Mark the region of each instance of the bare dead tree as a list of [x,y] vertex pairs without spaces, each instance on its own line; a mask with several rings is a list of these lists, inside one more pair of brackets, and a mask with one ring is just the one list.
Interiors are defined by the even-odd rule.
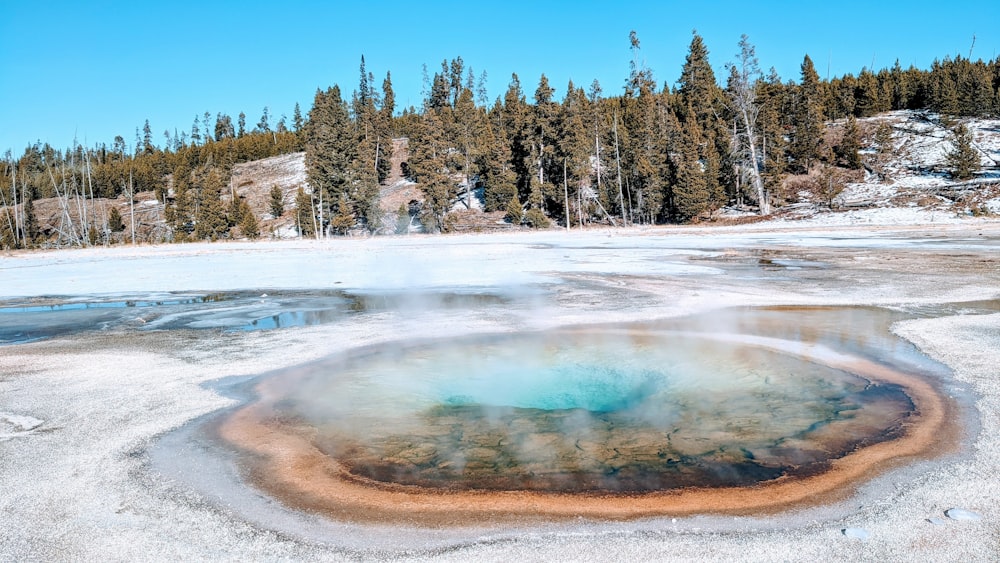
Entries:
[[85,246],[89,245],[89,237],[87,236],[88,226],[88,212],[86,198],[81,196],[82,187],[77,181],[76,172],[75,149],[71,155],[70,168],[71,183],[73,194],[73,198],[77,208],[77,216],[80,222],[80,237],[81,245]]
[[134,185],[133,172],[130,168],[128,187],[127,186],[130,206],[130,219],[131,243],[135,247],[136,241],[135,210],[134,203]]
[[[20,236],[22,248],[27,246],[27,234],[23,232],[24,228],[23,211],[23,205],[19,209],[18,202],[17,179],[17,163],[11,160],[10,165],[12,193],[12,201],[14,218],[13,219],[16,230],[13,232],[15,240]],[[22,186],[21,200],[23,204],[24,197]]]
[[[313,208],[314,233],[317,240],[320,240],[320,229],[322,229],[322,238],[326,238],[326,230],[323,223],[324,219],[323,214],[323,188],[318,188],[319,196],[319,226],[316,225],[316,210]],[[310,198],[310,202],[313,203],[313,198]]]
[[757,132],[756,123],[760,108],[756,100],[756,87],[761,75],[754,47],[748,40],[748,36],[743,34],[739,43],[740,49],[739,62],[726,64],[730,72],[728,88],[728,102],[730,109],[734,114],[739,125],[734,128],[733,149],[737,162],[742,162],[741,170],[748,174],[756,195],[761,216],[771,213],[761,174],[763,160],[758,158],[758,143],[762,140]]
[[18,234],[16,200],[16,187],[13,182],[13,173],[12,176],[12,197],[15,203],[12,207],[8,207],[5,190],[0,190],[0,202],[5,210],[4,214],[15,246],[17,245],[19,236]]
[[569,201],[568,186],[567,163],[564,157],[564,199],[565,203],[564,210],[565,214],[566,226],[567,231],[571,230],[570,229],[570,220]]
[[[87,178],[87,184],[89,191],[89,196],[95,207],[97,205],[94,193],[93,186],[90,158],[90,150],[85,151],[85,167]],[[101,232],[106,235],[108,231],[107,205],[101,205],[101,226]],[[102,236],[104,245],[107,246],[109,240],[109,236]],[[94,211],[95,221],[97,220],[97,210]]]
[[56,229],[59,234],[59,240],[65,238],[70,245],[82,246],[81,242],[76,232],[73,220],[69,212],[68,191],[65,182],[65,170],[63,170],[62,179],[63,191],[60,192],[59,185],[56,181],[50,165],[47,168],[56,198],[59,203],[61,212],[60,226]]

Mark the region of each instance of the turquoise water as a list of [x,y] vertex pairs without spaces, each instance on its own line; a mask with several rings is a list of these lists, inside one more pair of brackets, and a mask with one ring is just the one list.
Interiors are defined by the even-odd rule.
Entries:
[[[386,482],[450,489],[594,491],[650,491],[682,487],[747,485],[787,475],[806,475],[820,471],[832,460],[862,446],[899,437],[914,405],[903,389],[827,366],[803,344],[878,361],[913,374],[930,374],[939,368],[886,330],[896,313],[878,309],[788,309],[733,309],[707,316],[652,323],[415,343],[370,349],[289,372],[287,395],[277,402],[279,413],[316,428],[315,444],[360,476]],[[775,350],[752,344],[752,337],[764,336],[780,344]]]

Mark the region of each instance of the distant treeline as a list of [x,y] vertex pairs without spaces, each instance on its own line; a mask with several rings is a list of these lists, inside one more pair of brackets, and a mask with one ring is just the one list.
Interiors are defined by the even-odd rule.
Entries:
[[[1000,58],[987,62],[959,57],[935,61],[930,69],[893,67],[823,80],[807,55],[797,81],[784,81],[773,71],[761,72],[752,44],[744,37],[725,77],[715,76],[703,38],[694,34],[677,82],[657,84],[651,70],[640,63],[640,41],[633,31],[629,38],[633,53],[622,93],[610,94],[596,80],[585,88],[570,82],[560,100],[543,74],[530,96],[514,74],[505,93],[491,102],[485,97],[485,73],[477,77],[460,57],[442,62],[440,71],[426,76],[423,106],[397,110],[389,73],[378,89],[362,58],[359,84],[348,101],[337,86],[316,92],[312,108],[303,117],[297,103],[290,125],[283,116],[273,127],[266,107],[257,125],[249,129],[241,112],[235,124],[226,114],[196,116],[190,131],[164,131],[164,143],[157,143],[147,120],[130,147],[121,135],[109,146],[57,148],[42,143],[29,146],[19,158],[7,153],[0,178],[0,238],[4,246],[31,246],[46,236],[24,211],[35,198],[114,198],[151,190],[165,207],[169,240],[226,238],[235,219],[206,216],[206,209],[217,215],[234,164],[302,150],[306,151],[308,182],[298,200],[296,223],[303,234],[316,236],[386,228],[378,202],[379,186],[388,176],[393,137],[408,136],[410,153],[403,171],[423,189],[424,201],[418,208],[399,209],[399,215],[415,213],[428,231],[448,230],[453,204],[481,194],[487,211],[504,211],[509,221],[542,227],[552,221],[577,225],[688,222],[727,204],[751,205],[766,213],[771,205],[784,203],[786,176],[833,167],[845,170],[869,165],[858,156],[862,133],[852,119],[831,139],[824,124],[829,121],[870,116],[890,110],[928,110],[949,116],[1000,117]],[[78,226],[81,236],[53,242],[64,244],[107,240],[107,218]],[[868,144],[890,143],[884,130]]]

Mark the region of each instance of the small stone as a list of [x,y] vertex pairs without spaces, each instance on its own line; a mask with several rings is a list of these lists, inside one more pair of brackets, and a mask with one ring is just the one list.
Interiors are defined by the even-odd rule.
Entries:
[[847,537],[859,540],[860,541],[865,541],[870,538],[870,533],[866,530],[862,528],[849,527],[842,530],[842,533]]
[[960,508],[952,508],[945,511],[945,515],[952,520],[962,520],[977,521],[982,519],[981,515],[973,511]]

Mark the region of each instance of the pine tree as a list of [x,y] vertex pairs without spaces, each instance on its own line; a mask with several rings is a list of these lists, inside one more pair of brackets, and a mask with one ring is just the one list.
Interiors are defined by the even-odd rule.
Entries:
[[298,187],[295,200],[296,208],[296,223],[300,236],[311,236],[316,234],[316,218],[313,208],[314,203],[311,195],[306,193],[302,187]]
[[22,211],[24,219],[23,229],[28,249],[34,247],[40,238],[41,232],[36,214],[34,208],[33,198],[29,195],[24,202]]
[[889,74],[891,86],[890,91],[890,99],[891,109],[898,110],[911,109],[910,105],[915,93],[915,84],[912,82],[910,73],[903,70],[897,58]]
[[196,237],[201,239],[216,240],[224,235],[228,229],[228,223],[221,199],[221,193],[223,186],[223,181],[220,174],[216,169],[212,168],[203,175],[202,186],[197,196],[197,205],[195,213],[195,220],[194,233]]
[[[202,126],[204,130],[204,134],[203,135],[205,143],[210,142],[213,138],[212,130],[210,128],[211,118],[211,114],[209,111],[205,111],[202,115]],[[222,114],[218,114],[216,121],[216,127],[215,134],[218,135],[218,116]]]
[[397,211],[397,218],[395,232],[397,234],[408,234],[411,222],[411,217],[408,206],[404,203],[401,203]]
[[886,92],[882,89],[876,75],[867,69],[863,69],[857,80],[857,86],[855,92],[855,110],[853,114],[859,117],[869,117],[884,111],[888,111],[891,101],[885,96]]
[[696,120],[685,124],[679,149],[673,156],[675,172],[675,184],[673,188],[673,204],[678,220],[691,220],[708,210],[711,198],[710,187],[706,179],[708,171],[699,158],[698,147],[704,142]]
[[[616,147],[616,168],[621,170],[623,189],[620,197],[628,222],[642,222],[653,219],[649,208],[659,208],[658,196],[662,191],[651,151],[656,143],[653,111],[655,106],[655,86],[651,70],[646,67],[640,56],[641,45],[637,33],[633,30],[628,33],[632,59],[629,63],[629,76],[626,82],[624,95],[620,97],[613,113],[613,141]],[[615,113],[620,119],[614,118]]]
[[294,106],[293,115],[293,129],[295,133],[300,133],[303,128],[303,119],[299,103],[297,101]]
[[475,106],[473,93],[471,89],[463,87],[460,93],[454,109],[451,113],[452,119],[450,130],[451,143],[457,151],[452,160],[453,168],[464,176],[465,192],[463,200],[467,207],[471,205],[472,192],[475,187],[474,177],[480,176],[479,165],[487,148],[485,142],[489,139],[485,131],[487,127],[485,113]]
[[153,154],[155,151],[155,146],[153,145],[151,128],[148,119],[146,119],[143,127],[142,146],[143,153],[149,155]]
[[516,194],[513,194],[507,205],[506,210],[505,220],[516,226],[522,223],[524,216],[524,211],[522,205],[518,199]]
[[989,117],[992,113],[992,104],[994,96],[994,81],[991,70],[982,60],[973,62],[968,59],[961,58],[956,60],[959,89],[959,110],[962,115],[981,117]]
[[880,121],[875,131],[873,140],[876,150],[875,155],[869,158],[869,165],[882,182],[888,178],[885,172],[885,167],[891,158],[895,147],[894,146],[893,135],[891,126],[885,121]]
[[374,233],[379,227],[381,212],[378,201],[381,182],[388,176],[391,166],[391,118],[376,108],[379,98],[373,83],[373,76],[366,71],[364,56],[362,57],[359,72],[360,76],[359,89],[353,94],[352,104],[354,133],[356,138],[356,154],[350,165],[351,184],[349,198],[360,224]]
[[270,210],[272,217],[276,219],[281,217],[284,212],[284,197],[283,192],[278,185],[273,185],[270,191]]
[[192,127],[191,134],[190,138],[191,138],[192,145],[199,145],[201,142],[201,133],[199,119],[196,114]]
[[863,164],[860,152],[861,146],[861,134],[856,120],[852,114],[849,118],[842,133],[841,139],[836,148],[836,157],[843,162],[846,167],[853,170],[858,170],[862,168]]
[[715,119],[719,109],[721,93],[716,81],[715,75],[708,58],[709,53],[702,38],[694,31],[678,85],[677,91],[683,119],[688,120],[692,117],[698,121],[700,127],[704,128],[706,124]]
[[[825,84],[823,97],[824,119],[837,120],[855,114],[857,102],[856,96],[857,92],[857,81],[853,75],[847,74],[842,77],[836,77]],[[793,95],[798,95],[798,86],[792,86]],[[793,98],[792,108],[795,107]]]
[[958,125],[953,131],[954,138],[953,143],[953,149],[946,154],[946,162],[952,178],[960,180],[967,180],[973,177],[981,168],[981,161],[979,153],[974,146],[973,134],[964,123]]
[[262,111],[262,115],[254,131],[258,133],[270,133],[271,131],[269,123],[270,116],[269,113],[269,109],[266,105]]
[[789,152],[798,171],[807,172],[811,164],[819,158],[823,131],[823,117],[824,113],[822,102],[823,97],[822,88],[818,75],[811,59],[806,55],[801,67],[801,82],[798,86],[793,113],[794,128],[791,137]]
[[347,195],[349,202],[355,178],[353,166],[358,156],[358,146],[356,134],[349,117],[348,106],[342,98],[340,89],[336,85],[324,91],[317,91],[305,130],[305,158],[308,181],[319,201],[319,211],[323,224],[330,218],[330,211],[337,207],[342,195]]
[[559,113],[556,139],[557,143],[556,152],[557,164],[560,160],[565,167],[563,179],[570,203],[568,212],[576,217],[573,222],[581,223],[585,214],[583,199],[584,188],[590,185],[590,177],[593,170],[591,159],[593,140],[586,119],[590,111],[586,94],[582,88],[577,88],[570,79]]
[[230,199],[228,211],[226,212],[227,228],[235,227],[241,224],[245,217],[246,212],[247,214],[251,210],[245,200],[239,197],[234,197]]
[[0,217],[0,249],[16,249],[21,245],[16,232],[14,214],[12,209],[4,208]]
[[184,240],[193,230],[195,219],[194,215],[197,203],[195,194],[191,184],[191,171],[187,166],[187,162],[182,160],[173,172],[173,187],[174,197],[172,205],[168,205],[166,210],[168,223],[174,231],[176,240]]
[[455,182],[451,179],[446,157],[450,148],[445,138],[443,123],[435,110],[426,111],[416,136],[411,137],[411,152],[409,163],[413,178],[420,186],[425,198],[423,214],[421,220],[427,230],[433,232],[441,231],[444,225],[444,217],[457,195]]
[[513,169],[510,142],[503,127],[504,115],[503,107],[498,99],[489,113],[481,142],[483,149],[478,166],[483,187],[486,212],[503,210],[511,197],[517,197],[517,177]]
[[955,77],[952,72],[954,66],[950,58],[946,57],[943,62],[933,61],[929,79],[930,85],[930,109],[943,114],[952,115],[959,114],[960,101],[959,96],[959,88]]
[[236,134],[237,138],[243,138],[246,133],[246,117],[245,113],[241,111],[238,116],[238,126]]
[[395,95],[393,90],[390,72],[387,71],[382,87],[383,91],[382,100],[382,105],[381,110],[383,114],[383,119],[388,123],[390,123],[395,111]]
[[215,139],[217,142],[226,139],[230,139],[235,137],[235,134],[230,116],[220,113],[216,116],[215,133]]
[[440,110],[450,106],[450,97],[451,93],[450,89],[449,70],[447,60],[443,60],[441,65],[443,70],[439,73],[435,73],[431,85],[428,98],[424,102],[425,109]]
[[530,113],[531,109],[526,102],[525,97],[517,74],[512,74],[510,82],[504,96],[499,127],[502,131],[502,136],[506,138],[510,153],[510,170],[514,175],[519,199],[525,201],[531,197],[531,179],[538,169],[532,165],[531,158],[532,130]]
[[824,157],[819,168],[819,177],[816,181],[816,195],[832,210],[837,197],[845,188],[845,180],[843,170],[833,165],[834,155],[827,153]]
[[112,206],[109,212],[108,219],[108,228],[110,231],[115,233],[124,231],[125,227],[123,219],[117,206]]
[[[701,37],[694,33],[678,84],[677,95],[678,113],[688,138],[698,138],[697,159],[703,171],[701,182],[692,188],[691,193],[697,193],[700,202],[702,188],[705,190],[704,208],[698,211],[699,214],[714,205],[722,205],[724,196],[722,185],[722,155],[729,152],[729,136],[728,128],[721,118],[723,93],[716,82],[715,76],[708,58],[708,51]],[[681,213],[687,219],[697,214]]]
[[351,203],[346,193],[341,193],[333,211],[334,211],[330,225],[335,234],[344,235],[356,225],[355,218]]
[[657,136],[661,144],[662,161],[660,166],[662,186],[661,204],[657,212],[657,220],[661,222],[677,221],[678,216],[674,202],[674,189],[676,185],[676,170],[675,163],[683,145],[682,129],[677,115],[674,109],[676,104],[672,94],[665,89],[657,99]]
[[533,207],[526,212],[525,212],[523,221],[534,229],[543,229],[551,226],[551,222],[542,209],[535,207]]
[[241,211],[242,218],[239,224],[240,230],[244,236],[252,240],[256,240],[260,235],[259,223],[255,215],[246,203],[247,202],[241,200],[241,204],[247,208]]
[[556,190],[550,179],[556,176],[556,168],[553,156],[556,143],[554,122],[558,108],[551,98],[555,90],[549,86],[547,77],[542,74],[534,95],[535,103],[528,116],[528,157],[531,168],[530,174],[527,175],[525,188],[528,194],[528,207],[544,210],[553,199],[561,199],[557,194],[561,194],[563,190]]

